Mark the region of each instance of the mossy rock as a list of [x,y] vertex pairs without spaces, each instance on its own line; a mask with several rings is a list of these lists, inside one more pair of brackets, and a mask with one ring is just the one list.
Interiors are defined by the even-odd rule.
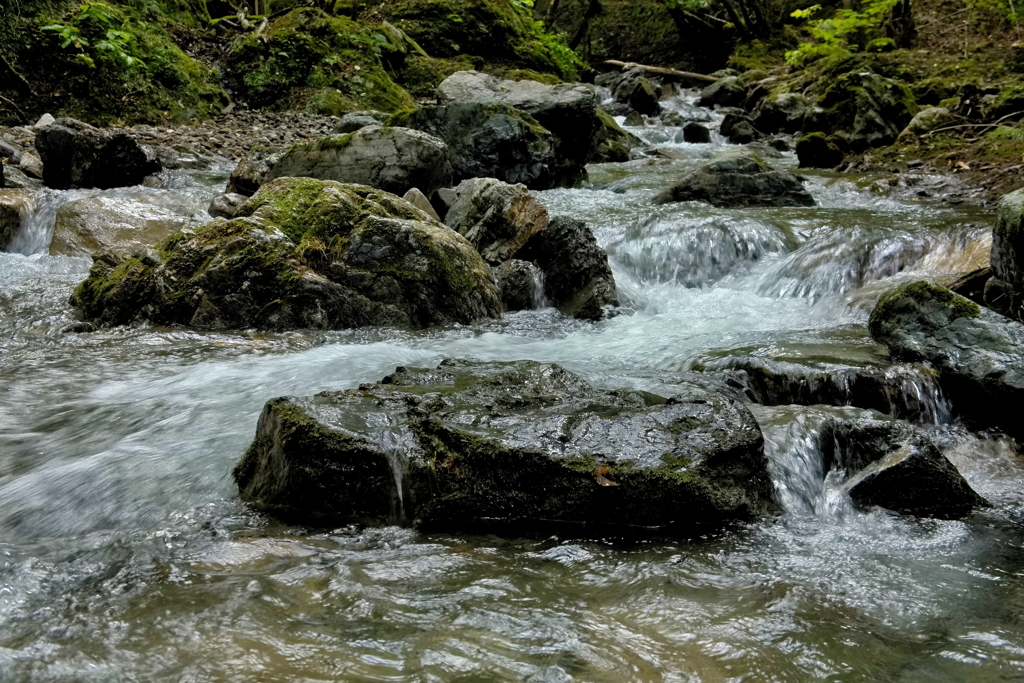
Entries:
[[467,323],[479,318],[500,316],[500,301],[486,264],[466,240],[396,196],[364,186],[301,178],[281,178],[265,184],[230,221],[216,220],[201,227],[176,233],[159,245],[120,262],[110,258],[98,258],[88,278],[74,291],[71,301],[86,319],[102,325],[117,325],[139,320],[212,329],[249,328],[278,330],[296,328],[336,329],[374,325],[424,326],[449,323]]
[[398,73],[396,79],[413,97],[426,99],[433,98],[438,85],[451,75],[459,71],[481,69],[484,65],[484,59],[465,55],[461,55],[449,59],[412,55],[406,59],[404,65]]
[[870,71],[857,71],[841,74],[825,92],[819,103],[822,111],[814,116],[813,126],[818,130],[829,130],[843,137],[854,152],[892,144],[917,112],[917,105],[913,94],[906,84],[879,75]]
[[695,392],[668,399],[643,392],[599,390],[557,365],[525,361],[510,363],[465,363],[445,361],[435,371],[401,367],[378,383],[307,398],[276,399],[265,406],[254,441],[233,471],[242,499],[286,519],[332,525],[343,522],[414,524],[426,529],[471,530],[483,527],[520,535],[535,529],[547,535],[557,530],[680,533],[689,534],[763,516],[777,510],[759,427],[744,405],[714,394]]
[[362,109],[374,109],[391,112],[414,105],[411,96],[393,81],[388,70],[401,66],[408,53],[407,47],[389,42],[387,29],[362,25],[346,17],[333,17],[316,8],[302,7],[291,11],[275,20],[264,36],[245,35],[235,41],[225,61],[226,79],[234,88],[239,99],[254,107],[304,108],[309,111],[335,114]]
[[621,128],[612,116],[599,107],[597,113],[601,123],[595,134],[590,158],[587,163],[624,162],[630,160],[631,150],[644,144],[639,138]]

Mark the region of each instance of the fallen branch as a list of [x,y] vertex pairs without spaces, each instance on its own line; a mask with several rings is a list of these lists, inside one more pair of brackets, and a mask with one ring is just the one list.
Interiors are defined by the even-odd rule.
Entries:
[[980,128],[985,129],[997,127],[999,124],[1007,119],[1024,115],[1024,111],[1018,111],[1004,116],[991,123],[983,124],[971,124],[967,123],[944,127],[928,131],[929,136],[942,132],[964,128]]
[[14,102],[6,98],[7,97],[0,96],[0,100],[10,105],[16,113],[20,115],[22,119],[27,125],[31,125],[32,121],[28,117]]
[[606,60],[604,64],[625,68],[639,68],[650,74],[703,83],[713,83],[718,81],[719,79],[715,77],[691,72],[681,71],[673,69],[639,64],[617,60]]

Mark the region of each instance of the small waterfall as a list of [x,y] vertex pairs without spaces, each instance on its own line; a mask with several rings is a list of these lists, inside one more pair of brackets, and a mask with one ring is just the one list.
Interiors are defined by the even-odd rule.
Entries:
[[80,192],[73,190],[64,191],[54,190],[48,190],[34,194],[32,204],[25,213],[21,227],[5,251],[27,255],[47,253],[53,235],[57,210],[65,203],[81,196]]
[[549,306],[549,302],[546,296],[545,287],[545,279],[543,271],[531,263],[531,273],[533,284],[533,308],[537,310],[545,308]]
[[408,518],[405,505],[406,503],[408,466],[410,453],[414,446],[414,438],[405,425],[397,424],[391,416],[383,413],[367,414],[367,422],[374,427],[374,437],[387,458],[394,477],[394,487],[391,493],[391,522],[395,524],[404,524],[408,522]]

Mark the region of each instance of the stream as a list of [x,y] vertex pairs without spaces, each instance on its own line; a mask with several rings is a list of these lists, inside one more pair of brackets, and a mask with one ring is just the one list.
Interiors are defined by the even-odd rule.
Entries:
[[[596,324],[567,319],[552,308],[510,314],[500,321],[433,329],[214,333],[143,325],[75,334],[68,296],[89,271],[90,259],[46,256],[55,212],[61,202],[100,191],[39,192],[35,217],[0,260],[0,681],[587,681],[999,681],[1024,678],[1024,461],[1009,438],[971,435],[948,456],[993,507],[960,521],[919,520],[879,509],[857,510],[837,482],[823,475],[814,435],[828,417],[887,419],[867,409],[829,406],[750,406],[764,432],[772,476],[785,512],[778,517],[697,539],[634,541],[426,534],[403,528],[313,530],[283,525],[242,505],[229,472],[251,440],[265,400],[375,382],[398,366],[433,366],[447,357],[487,360],[530,359],[560,363],[599,387],[643,389],[668,396],[684,374],[742,357],[836,371],[890,366],[886,350],[869,338],[865,324],[876,297],[899,279],[968,271],[987,262],[993,213],[980,207],[921,197],[898,198],[879,193],[877,179],[822,172],[805,173],[816,208],[718,209],[702,204],[653,205],[652,196],[727,144],[714,132],[712,144],[684,144],[680,128],[630,128],[650,144],[683,153],[689,159],[592,165],[589,187],[535,192],[551,213],[582,217],[608,251],[623,303],[622,313]],[[223,189],[229,169],[166,172],[157,187],[121,188],[103,194],[200,207]],[[919,420],[940,424],[950,418],[934,386],[910,377],[901,388],[928,404]],[[790,152],[768,160],[776,166],[796,167]],[[692,114],[690,95],[670,104]]]

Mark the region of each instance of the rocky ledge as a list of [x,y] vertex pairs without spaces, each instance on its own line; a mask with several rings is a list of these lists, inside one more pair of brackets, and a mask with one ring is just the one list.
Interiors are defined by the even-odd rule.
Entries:
[[750,412],[741,404],[719,395],[700,391],[666,398],[638,391],[602,391],[557,365],[533,362],[477,363],[445,361],[434,370],[400,368],[379,382],[351,390],[322,393],[310,398],[278,398],[265,404],[254,441],[233,471],[243,499],[283,518],[314,523],[408,523],[431,529],[467,529],[509,524],[518,532],[530,527],[544,532],[563,527],[601,531],[653,529],[668,533],[691,533],[761,516],[777,511],[760,429]]

